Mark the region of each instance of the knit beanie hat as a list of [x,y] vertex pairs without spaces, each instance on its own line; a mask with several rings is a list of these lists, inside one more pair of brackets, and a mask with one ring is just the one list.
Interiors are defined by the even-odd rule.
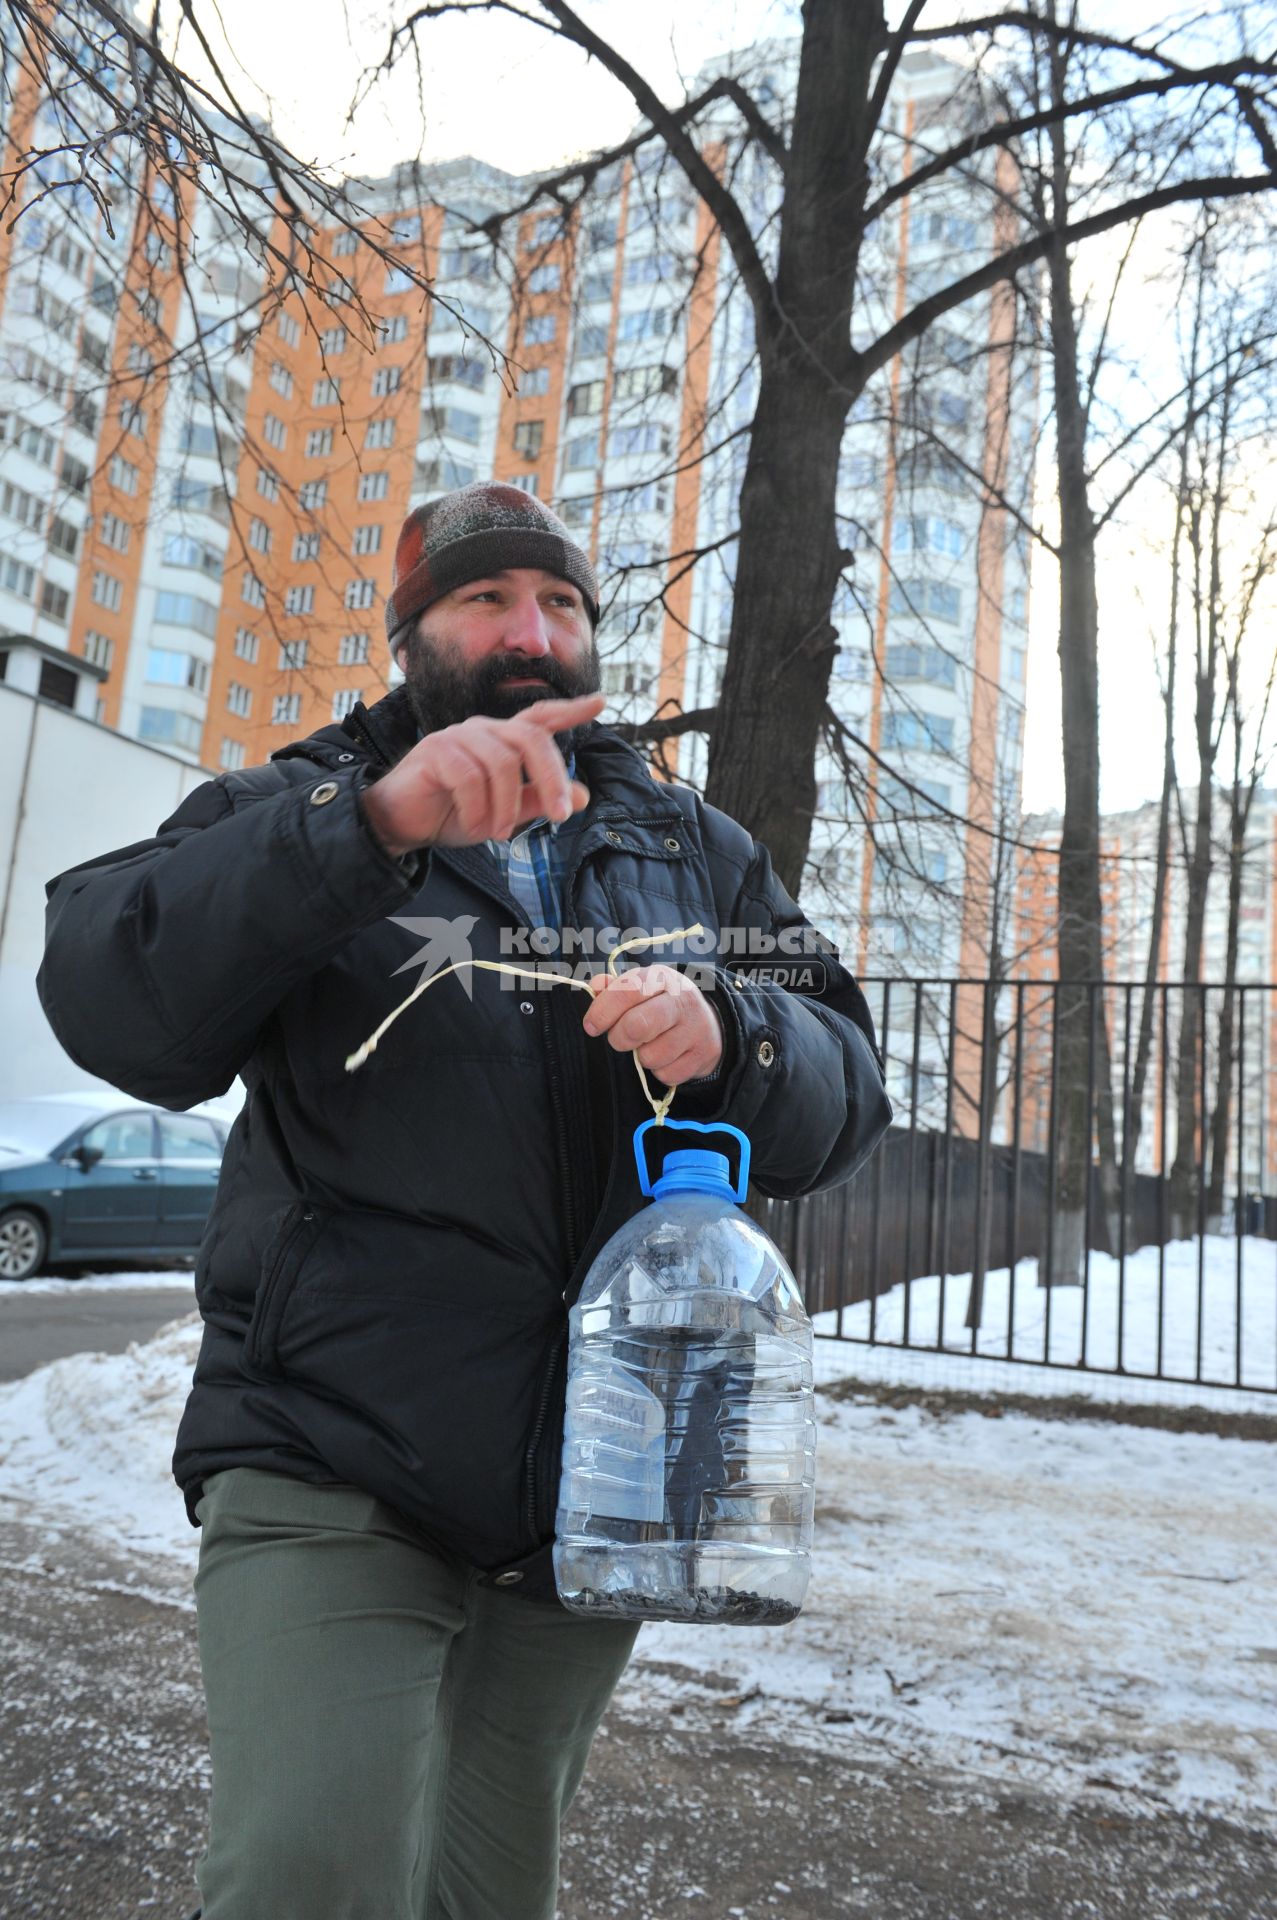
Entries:
[[393,656],[418,615],[441,597],[468,582],[509,568],[541,568],[568,581],[580,589],[593,626],[599,619],[598,582],[588,557],[573,539],[566,525],[541,501],[518,488],[494,482],[476,482],[414,509],[405,520],[396,546],[392,586],[385,605],[386,634]]

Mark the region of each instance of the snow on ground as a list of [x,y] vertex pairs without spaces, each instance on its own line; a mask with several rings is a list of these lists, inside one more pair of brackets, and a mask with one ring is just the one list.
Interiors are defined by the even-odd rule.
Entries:
[[[818,1509],[813,1585],[803,1616],[788,1628],[763,1630],[656,1625],[645,1628],[619,1700],[637,1711],[733,1709],[740,1732],[1038,1784],[1059,1795],[1106,1785],[1140,1808],[1166,1804],[1272,1824],[1277,1794],[1277,1452],[1271,1444],[1092,1421],[1058,1421],[988,1410],[947,1415],[819,1396]],[[199,1340],[193,1315],[119,1356],[75,1355],[0,1390],[0,1513],[86,1527],[113,1547],[168,1560],[175,1593],[187,1594],[198,1543],[169,1474],[169,1459]],[[818,1341],[818,1376],[910,1381],[925,1367],[952,1386],[1170,1400],[1163,1386],[967,1358]],[[1168,1249],[1165,1319],[1167,1365],[1196,1353],[1195,1250]],[[1272,1311],[1274,1248],[1246,1246],[1244,1305],[1262,1364]],[[1223,1276],[1236,1246],[1208,1246],[1205,1372],[1229,1352]],[[1142,1254],[1128,1264],[1127,1363],[1146,1350],[1156,1303]],[[1098,1358],[1116,1318],[1111,1279],[1096,1257],[1091,1274],[1089,1357]],[[1015,1322],[1040,1351],[1045,1303],[1021,1268]],[[1052,1295],[1052,1351],[1080,1330],[1081,1296]],[[1181,1389],[1204,1405],[1242,1405],[1277,1416],[1271,1395]],[[878,1333],[898,1339],[904,1312],[900,1289],[877,1303]],[[989,1277],[987,1328],[1005,1331],[1006,1275]],[[949,1281],[946,1332],[961,1341],[966,1283]],[[911,1329],[931,1331],[918,1303],[939,1300],[938,1281],[912,1284]]]
[[116,1290],[171,1290],[192,1295],[194,1284],[192,1271],[141,1271],[86,1275],[78,1278],[64,1278],[44,1276],[25,1281],[0,1280],[0,1298],[46,1294],[68,1294],[93,1293]]

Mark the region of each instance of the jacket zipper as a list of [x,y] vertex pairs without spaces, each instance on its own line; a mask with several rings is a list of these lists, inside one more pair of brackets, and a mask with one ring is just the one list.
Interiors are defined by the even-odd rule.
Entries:
[[[569,1274],[576,1268],[582,1243],[578,1186],[565,1104],[559,1054],[553,1030],[554,1013],[547,1004],[544,1010],[549,1092],[553,1117]],[[561,1354],[567,1338],[566,1325],[556,1337],[543,1378],[538,1408],[525,1458],[526,1521],[531,1538],[537,1539],[537,1455],[547,1422]],[[579,852],[565,877],[563,889],[564,925],[572,919],[573,890],[580,864]]]
[[254,1365],[266,1365],[266,1357],[262,1351],[266,1341],[268,1319],[281,1276],[291,1253],[305,1226],[315,1220],[314,1209],[306,1209],[295,1221],[263,1284],[255,1316],[256,1335],[250,1351],[250,1357]]

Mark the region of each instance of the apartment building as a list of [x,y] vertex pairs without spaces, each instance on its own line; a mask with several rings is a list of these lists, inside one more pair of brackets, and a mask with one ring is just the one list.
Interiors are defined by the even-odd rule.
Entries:
[[[381,616],[398,525],[410,505],[478,477],[497,477],[550,501],[595,555],[605,588],[600,643],[611,713],[637,719],[661,704],[703,708],[717,697],[731,610],[736,506],[756,385],[750,308],[706,211],[669,160],[646,150],[601,172],[571,217],[542,199],[491,242],[481,222],[533,198],[537,184],[468,159],[358,184],[365,231],[317,233],[331,270],[324,301],[272,291],[268,249],[287,250],[285,224],[250,247],[195,182],[151,184],[112,239],[97,209],[52,196],[21,218],[0,260],[0,363],[8,404],[0,433],[0,629],[92,665],[100,721],[208,768],[236,768],[378,696],[392,681]],[[982,973],[987,963],[998,832],[1018,815],[1026,646],[1027,544],[1014,515],[981,501],[981,479],[1027,509],[1036,414],[1035,369],[1016,344],[1012,297],[996,292],[952,314],[857,401],[844,446],[838,508],[850,561],[834,612],[840,638],[832,694],[860,783],[830,754],[819,767],[819,806],[805,895],[866,973]],[[937,183],[902,201],[867,243],[853,329],[864,339],[996,244],[992,197]],[[961,123],[957,69],[926,53],[905,59],[893,87],[891,153],[899,167]],[[764,252],[775,246],[778,182],[760,155],[736,178]],[[755,57],[759,95],[777,107],[795,86],[796,42],[778,42]],[[49,107],[29,88],[6,130],[11,151],[40,132]],[[688,735],[668,760],[683,778],[704,777],[705,743]],[[736,129],[728,106],[703,129],[707,150],[721,151]]]
[[[1242,1134],[1243,1184],[1270,1185],[1277,1172],[1277,855],[1277,789],[1257,789],[1246,830],[1238,907],[1236,981],[1248,989],[1240,1019],[1235,1006],[1230,1047],[1243,1096]],[[1121,1087],[1133,1074],[1153,929],[1159,807],[1154,803],[1105,815],[1101,823],[1101,889],[1106,987],[1098,998],[1105,1010],[1121,1128]],[[1050,986],[1057,973],[1058,855],[1061,821],[1056,813],[1026,818],[1015,879],[1010,978],[1025,983],[1026,1071],[1023,1101],[1024,1144],[1044,1146],[1050,1124],[1046,1069],[1050,1050]],[[1175,1153],[1177,1044],[1182,1019],[1187,881],[1180,825],[1174,820],[1155,976],[1168,988],[1155,990],[1148,1077],[1134,1165],[1138,1171],[1157,1172]],[[1196,1071],[1206,1088],[1208,1105],[1215,1099],[1230,913],[1227,856],[1228,795],[1220,792],[1213,801],[1215,856],[1206,896],[1196,1008],[1206,1012],[1199,1030]],[[1187,795],[1183,834],[1192,840],[1196,795]],[[1004,1016],[1014,1003],[1004,994]]]

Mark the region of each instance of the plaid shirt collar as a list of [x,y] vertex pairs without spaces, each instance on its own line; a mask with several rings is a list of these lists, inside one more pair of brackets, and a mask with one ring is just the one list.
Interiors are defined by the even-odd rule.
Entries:
[[[505,886],[519,904],[531,926],[561,929],[563,906],[562,891],[573,838],[580,816],[573,814],[563,823],[553,823],[543,816],[531,822],[509,840],[488,840],[485,844],[496,861]],[[575,776],[576,760],[573,754],[568,761],[569,778]]]

